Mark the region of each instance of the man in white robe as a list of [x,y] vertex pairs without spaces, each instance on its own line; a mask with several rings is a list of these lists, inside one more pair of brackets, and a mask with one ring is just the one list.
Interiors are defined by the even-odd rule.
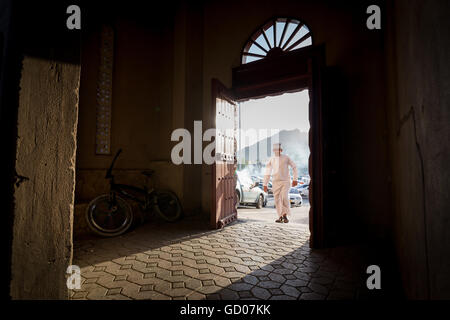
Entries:
[[267,192],[268,190],[267,186],[271,175],[272,175],[272,187],[278,218],[275,222],[280,222],[288,223],[289,221],[287,217],[290,213],[289,188],[290,190],[291,184],[289,166],[291,166],[293,170],[293,178],[292,185],[293,187],[297,185],[298,174],[296,164],[286,155],[281,155],[282,150],[281,145],[282,144],[278,143],[273,145],[274,156],[270,158],[266,165],[266,170],[263,183],[264,191]]

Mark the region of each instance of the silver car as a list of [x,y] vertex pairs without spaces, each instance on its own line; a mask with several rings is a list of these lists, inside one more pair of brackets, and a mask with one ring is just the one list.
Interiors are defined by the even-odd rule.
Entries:
[[296,188],[290,188],[289,193],[290,204],[292,208],[293,207],[295,206],[297,207],[302,205],[302,198],[300,193],[298,189]]
[[309,195],[309,184],[303,184],[297,187],[297,188],[299,191],[302,197],[307,197],[308,199]]
[[252,177],[248,177],[244,174],[237,172],[236,193],[236,198],[239,200],[235,202],[237,207],[239,204],[246,205],[255,205],[257,209],[259,209],[266,206],[267,202],[268,195],[264,192],[262,188],[259,187],[259,182],[253,182],[251,178]]

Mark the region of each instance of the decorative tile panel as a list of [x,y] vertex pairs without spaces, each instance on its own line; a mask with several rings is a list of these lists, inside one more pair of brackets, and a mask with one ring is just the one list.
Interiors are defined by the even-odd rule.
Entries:
[[112,89],[113,62],[114,54],[114,32],[112,27],[106,25],[102,27],[101,35],[100,56],[100,61],[97,87],[96,138],[96,154],[103,154],[107,155],[111,153],[111,123]]

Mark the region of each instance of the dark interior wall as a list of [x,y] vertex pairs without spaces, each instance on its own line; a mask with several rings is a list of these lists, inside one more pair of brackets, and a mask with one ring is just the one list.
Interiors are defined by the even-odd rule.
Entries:
[[[170,150],[165,138],[170,136],[172,113],[172,59],[171,46],[172,30],[159,28],[144,28],[136,23],[125,19],[119,19],[114,23],[115,37],[114,62],[113,71],[112,128],[111,144],[113,153],[121,146],[125,151],[117,163],[118,168],[124,167],[125,162],[127,168],[145,168],[149,160],[169,160]],[[80,92],[82,109],[80,111],[80,126],[84,129],[79,134],[80,155],[78,163],[78,168],[104,168],[109,166],[111,157],[107,156],[97,156],[95,152],[96,96],[99,61],[100,30],[97,28],[86,34],[83,43],[82,62],[83,66]]]
[[[170,136],[173,129],[174,110],[173,105],[174,58],[173,47],[174,32],[172,16],[166,15],[152,22],[152,15],[146,20],[139,16],[139,9],[133,1],[128,8],[121,13],[118,9],[106,14],[104,18],[94,19],[83,34],[82,64],[80,96],[80,107],[78,141],[77,181],[76,202],[85,202],[106,191],[107,182],[104,178],[105,169],[108,168],[115,152],[120,148],[124,150],[116,164],[116,168],[123,171],[122,182],[142,184],[144,180],[137,174],[140,170],[152,168],[157,170],[158,183],[175,191],[181,198],[182,192],[180,179],[182,179],[182,169],[171,164],[170,155]],[[115,31],[114,48],[111,141],[112,155],[96,155],[95,150],[96,126],[96,96],[99,61],[100,27],[103,21],[112,25]],[[137,9],[137,14],[129,16],[132,9]],[[95,11],[89,7],[91,17]]]
[[107,182],[104,178],[104,170],[109,166],[113,155],[103,156],[95,154],[96,107],[96,90],[99,55],[99,29],[102,21],[113,23],[115,30],[115,39],[113,80],[111,142],[113,154],[119,147],[125,150],[115,165],[121,174],[120,181],[128,183],[141,184],[140,170],[152,168],[156,170],[156,181],[159,187],[167,188],[176,192],[182,202],[186,214],[194,214],[201,209],[200,177],[201,165],[174,165],[171,160],[171,149],[178,142],[171,142],[171,132],[178,128],[187,128],[192,134],[194,121],[202,119],[203,73],[203,40],[202,31],[203,25],[202,2],[169,2],[156,7],[136,1],[131,1],[127,7],[113,7],[104,13],[101,8],[89,7],[90,23],[83,39],[79,124],[76,198],[78,203],[84,203],[107,190]]
[[398,0],[390,2],[390,11],[388,65],[389,106],[390,142],[391,151],[396,248],[405,292],[409,298],[450,298],[450,255],[450,243],[449,226],[450,200],[449,196],[450,182],[450,152],[449,148],[450,134],[450,67],[449,20],[450,4],[447,0],[427,1],[409,1]]
[[[211,113],[211,78],[217,78],[228,86],[232,86],[231,77],[231,69],[239,65],[241,51],[249,36],[260,26],[273,16],[284,16],[295,17],[307,23],[313,34],[313,44],[324,44],[326,49],[326,65],[332,67],[341,78],[339,101],[332,106],[340,109],[339,132],[333,133],[340,137],[340,146],[339,155],[342,166],[336,169],[342,177],[341,189],[336,191],[342,195],[341,201],[330,208],[330,213],[339,213],[343,228],[338,236],[353,239],[358,236],[388,237],[390,228],[389,184],[386,114],[386,107],[384,81],[384,55],[383,32],[368,30],[366,26],[366,9],[369,4],[378,3],[383,8],[383,1],[293,1],[281,0],[279,1],[213,1],[205,4],[204,19],[204,94],[203,98],[204,118],[212,127],[214,117]],[[203,172],[203,208],[207,213],[210,206],[210,168],[205,166]]]
[[[203,6],[202,1],[189,3],[185,6],[186,14],[185,35],[186,39],[185,48],[185,64],[186,68],[185,89],[185,108],[184,127],[189,130],[194,138],[194,121],[202,121],[202,112],[203,84],[204,80],[203,75],[203,59],[208,53],[203,52]],[[201,176],[202,164],[193,164],[184,166],[184,179],[183,184],[184,188],[183,197],[184,198],[183,205],[185,211],[197,214],[201,212],[201,201],[202,197],[201,188]],[[192,150],[192,162],[194,162],[194,148]],[[177,77],[177,70],[175,70],[175,77]],[[191,145],[194,147],[194,140]],[[173,107],[178,109],[178,105]]]

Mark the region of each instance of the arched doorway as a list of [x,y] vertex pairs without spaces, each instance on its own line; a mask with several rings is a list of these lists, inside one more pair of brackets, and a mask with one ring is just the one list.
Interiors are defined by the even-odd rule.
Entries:
[[[311,235],[310,246],[316,248],[324,247],[323,208],[323,161],[321,81],[325,58],[324,46],[313,45],[312,35],[308,27],[298,19],[288,18],[273,18],[258,28],[242,48],[241,65],[232,69],[232,89],[227,89],[217,80],[213,80],[212,90],[212,98],[213,114],[229,118],[233,116],[233,108],[228,108],[228,113],[224,114],[219,101],[227,101],[230,106],[234,105],[235,101],[240,101],[308,89],[310,95],[309,112],[310,121],[309,142],[310,151],[309,166],[309,171],[311,179],[310,192],[310,199],[311,207],[309,217],[309,224]],[[236,163],[235,148],[231,148],[226,151],[224,156],[229,158],[229,166],[217,165],[213,168],[213,182],[211,224],[213,228],[219,228],[236,219],[237,213],[232,202],[234,198],[234,188],[229,186],[235,184],[234,169],[233,162]],[[219,135],[219,142],[234,139],[229,135]],[[227,185],[228,187],[221,189],[217,186]]]

